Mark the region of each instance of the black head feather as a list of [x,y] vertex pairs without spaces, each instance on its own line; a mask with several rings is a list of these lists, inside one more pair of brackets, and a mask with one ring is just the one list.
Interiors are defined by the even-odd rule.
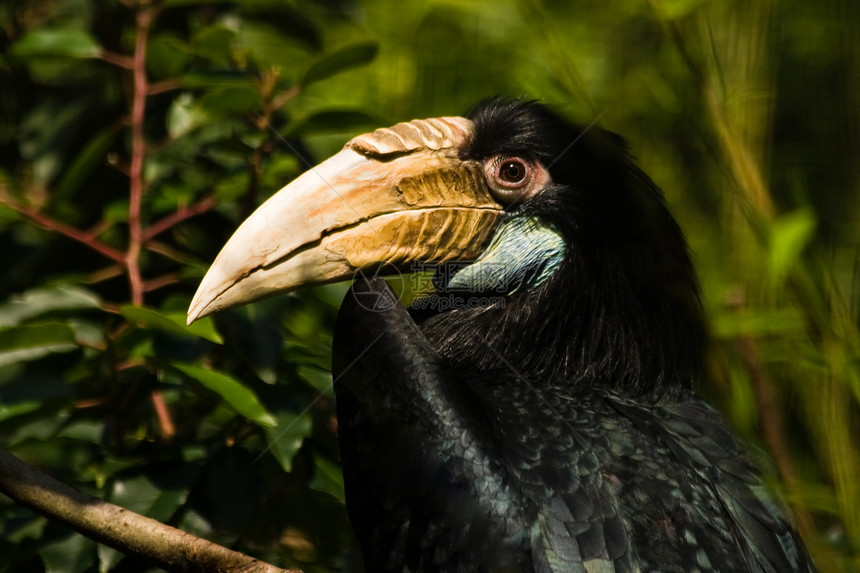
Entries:
[[597,128],[587,129],[571,124],[538,103],[495,99],[480,104],[469,114],[475,125],[474,137],[464,158],[480,160],[499,154],[516,154],[538,161],[550,170],[553,182],[529,200],[507,207],[511,215],[527,215],[551,225],[561,233],[569,247],[562,263],[549,279],[534,289],[516,293],[486,308],[472,308],[436,314],[421,325],[424,332],[442,354],[459,367],[485,372],[512,371],[539,384],[570,385],[572,393],[600,387],[629,395],[658,397],[685,394],[702,371],[705,335],[696,279],[682,232],[670,214],[659,189],[631,160],[621,137]]

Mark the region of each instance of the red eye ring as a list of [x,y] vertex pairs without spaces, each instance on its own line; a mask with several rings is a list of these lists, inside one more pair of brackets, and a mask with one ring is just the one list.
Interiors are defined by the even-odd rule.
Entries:
[[504,203],[510,203],[528,198],[551,181],[550,175],[540,163],[520,156],[512,155],[497,155],[483,161],[484,170],[488,186],[496,199]]

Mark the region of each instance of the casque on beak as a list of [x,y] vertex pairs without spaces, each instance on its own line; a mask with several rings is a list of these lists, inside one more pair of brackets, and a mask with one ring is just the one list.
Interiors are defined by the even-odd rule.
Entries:
[[188,323],[217,311],[295,289],[303,285],[328,283],[350,278],[356,271],[384,266],[407,270],[410,263],[473,259],[480,255],[503,210],[490,194],[480,162],[459,159],[460,151],[470,142],[472,123],[459,116],[404,122],[354,138],[337,154],[301,175],[258,208],[237,230],[224,247],[201,282],[189,308]]

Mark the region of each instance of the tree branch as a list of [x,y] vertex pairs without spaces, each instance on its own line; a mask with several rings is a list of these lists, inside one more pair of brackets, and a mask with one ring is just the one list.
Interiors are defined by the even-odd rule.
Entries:
[[176,78],[174,79],[165,80],[156,83],[150,84],[147,91],[147,95],[154,95],[181,88],[183,84],[182,78]]
[[144,292],[151,292],[172,284],[178,283],[181,279],[181,274],[173,272],[175,273],[167,273],[153,279],[145,281],[144,286]]
[[35,224],[44,229],[58,232],[65,236],[81,243],[110,259],[119,263],[125,263],[125,255],[120,251],[98,240],[90,232],[86,232],[58,221],[34,208],[19,204],[0,194],[0,202],[28,218]]
[[114,53],[106,50],[102,50],[97,57],[107,62],[125,69],[131,70],[133,67],[133,63],[131,59],[123,55]]
[[120,507],[81,493],[28,466],[5,450],[0,449],[0,490],[20,505],[66,525],[85,536],[125,553],[137,555],[149,560],[159,567],[171,572],[230,573],[301,573],[281,569],[243,554],[228,549]]
[[150,398],[158,420],[164,438],[169,440],[176,435],[176,429],[166,403],[162,394],[158,389],[154,389],[151,393]]
[[136,11],[136,36],[133,60],[133,96],[131,118],[132,144],[129,174],[130,180],[129,213],[129,243],[126,255],[126,265],[130,283],[132,303],[139,306],[143,304],[144,287],[139,265],[139,258],[142,242],[142,229],[141,212],[143,195],[145,191],[145,184],[143,174],[143,164],[145,152],[144,127],[146,100],[149,86],[146,71],[146,56],[149,32],[153,19],[155,9],[147,4],[141,4]]
[[203,213],[214,207],[216,201],[214,196],[209,196],[190,206],[182,206],[176,211],[156,222],[143,231],[141,238],[143,242],[147,242],[154,237],[181,222],[196,215]]

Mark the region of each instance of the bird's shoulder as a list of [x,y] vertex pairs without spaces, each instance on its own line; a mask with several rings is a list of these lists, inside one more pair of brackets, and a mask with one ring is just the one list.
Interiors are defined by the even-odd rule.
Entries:
[[719,413],[697,398],[660,402],[641,402],[610,393],[574,395],[534,385],[525,380],[490,383],[487,379],[475,383],[496,416],[494,431],[505,467],[532,507],[531,556],[538,572],[670,570],[685,571],[737,570],[765,571],[808,570],[811,566],[802,545],[793,532],[783,507],[774,501],[745,448]]
[[[661,453],[652,457],[665,463],[663,470],[654,469],[667,477],[672,495],[684,501],[687,527],[675,532],[687,541],[686,546],[701,570],[725,570],[727,563],[738,562],[743,569],[753,571],[808,571],[814,569],[803,545],[790,523],[788,509],[778,502],[765,483],[760,469],[751,461],[749,448],[738,439],[724,418],[713,408],[701,400],[692,397],[686,400],[645,406],[616,399],[612,401],[613,407],[630,420],[641,433],[650,436]],[[661,484],[652,484],[640,472],[631,474],[633,488],[648,490]]]

